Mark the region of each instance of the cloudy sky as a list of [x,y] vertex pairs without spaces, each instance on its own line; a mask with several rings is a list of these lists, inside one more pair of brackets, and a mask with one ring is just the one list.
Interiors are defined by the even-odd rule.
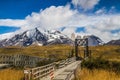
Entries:
[[65,34],[69,36],[73,33],[82,35],[91,34],[95,35],[99,37],[104,41],[107,42],[114,39],[120,39],[120,0],[0,0],[0,39],[8,38],[18,33],[22,32],[26,30],[31,29],[38,27],[41,31],[44,30],[48,29],[49,30],[53,29],[60,30]]

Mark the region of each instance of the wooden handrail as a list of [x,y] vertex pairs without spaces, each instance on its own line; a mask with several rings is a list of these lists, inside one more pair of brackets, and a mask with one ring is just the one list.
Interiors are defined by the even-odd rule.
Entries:
[[[48,64],[44,66],[37,67],[27,70],[28,71],[29,79],[26,80],[35,79],[40,79],[51,74],[52,71],[54,74],[54,70],[57,69],[58,69],[67,65],[70,64],[75,61],[75,60],[74,56],[73,58],[69,58],[65,60],[59,61],[58,64],[56,64],[57,63],[55,62],[54,62],[50,64]],[[58,68],[56,68],[56,65],[59,65],[58,66]],[[25,78],[27,74],[25,72]]]

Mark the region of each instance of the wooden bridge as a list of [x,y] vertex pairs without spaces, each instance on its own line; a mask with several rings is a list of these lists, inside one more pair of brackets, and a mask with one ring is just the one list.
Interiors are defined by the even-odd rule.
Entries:
[[75,57],[69,58],[68,59],[57,62],[56,62],[43,66],[30,69],[25,69],[24,72],[25,76],[25,80],[32,80],[30,79],[35,80],[72,80],[75,76],[76,70],[81,67],[81,65],[80,67],[81,63],[80,59],[83,59],[83,58],[79,57],[78,52],[78,48],[79,50],[78,46],[84,46],[85,50],[84,48],[84,58],[85,59],[88,57],[92,56],[91,55],[88,45],[88,38],[86,37],[82,38],[84,39],[78,38],[76,38],[75,41]]
[[[0,67],[9,66],[7,65],[6,64],[18,66],[25,66],[27,65],[35,68],[25,68],[24,73],[24,77],[25,79],[23,80],[70,80],[74,78],[75,76],[76,71],[78,68],[82,68],[80,67],[81,63],[81,60],[78,60],[83,58],[79,57],[78,52],[78,48],[79,50],[78,46],[82,46],[81,45],[85,46],[84,54],[84,58],[88,57],[90,56],[90,52],[88,46],[88,39],[86,38],[84,39],[76,39],[75,42],[75,57],[70,58],[56,62],[53,62],[53,63],[42,66],[39,67],[35,67],[36,65],[37,62],[42,61],[44,60],[38,57],[29,56],[25,55],[18,55],[20,54],[12,55],[6,55],[4,54],[0,55],[0,62],[2,65]],[[81,43],[82,41],[82,44]]]
[[70,80],[74,78],[74,76],[75,72],[78,67],[80,68],[80,65],[81,61],[76,61],[76,58],[74,57],[72,58],[68,58],[68,59],[57,62],[55,62],[44,66],[28,69],[26,69],[24,70],[25,80],[32,80],[30,79],[35,80]]

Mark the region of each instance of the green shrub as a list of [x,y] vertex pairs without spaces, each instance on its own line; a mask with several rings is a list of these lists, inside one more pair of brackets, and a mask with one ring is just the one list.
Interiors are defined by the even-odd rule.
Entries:
[[111,70],[116,72],[120,72],[120,62],[112,61],[104,60],[106,59],[96,58],[97,59],[91,58],[93,59],[90,59],[83,61],[81,65],[83,65],[81,66],[89,69],[102,69]]

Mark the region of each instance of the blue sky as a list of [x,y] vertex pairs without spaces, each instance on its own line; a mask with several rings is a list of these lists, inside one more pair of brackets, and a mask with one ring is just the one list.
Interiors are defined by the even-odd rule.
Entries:
[[[61,29],[63,32],[64,33],[69,35],[73,32],[77,34],[93,34],[99,36],[104,40],[106,41],[120,38],[118,35],[120,34],[120,24],[116,21],[119,21],[120,19],[120,0],[0,0],[0,37],[1,35],[4,39],[4,34],[20,32],[23,30],[31,29],[37,27],[38,27],[41,29],[50,29]],[[99,33],[102,33],[104,32],[106,36],[109,36],[105,38]],[[71,33],[67,33],[65,32],[69,30]]]
[[[66,5],[66,4],[71,2],[71,0],[0,0],[0,19],[8,19],[6,18],[15,19],[23,19],[28,15],[29,15],[33,12],[38,12],[41,10],[39,9],[44,9],[49,7],[53,5],[56,6],[62,6]],[[95,8],[89,11],[90,12],[94,14],[95,11],[102,8],[103,7],[105,7],[107,11],[108,10],[113,6],[114,6],[116,10],[116,14],[118,12],[120,12],[120,0],[100,0],[99,4],[98,5],[97,4]]]
[[0,17],[1,19],[6,18],[19,19],[23,19],[28,15],[29,15],[33,12],[38,12],[41,10],[39,9],[44,9],[49,7],[53,5],[56,6],[65,5],[69,2],[71,1],[69,0],[0,0],[0,7],[1,5],[0,10]]

